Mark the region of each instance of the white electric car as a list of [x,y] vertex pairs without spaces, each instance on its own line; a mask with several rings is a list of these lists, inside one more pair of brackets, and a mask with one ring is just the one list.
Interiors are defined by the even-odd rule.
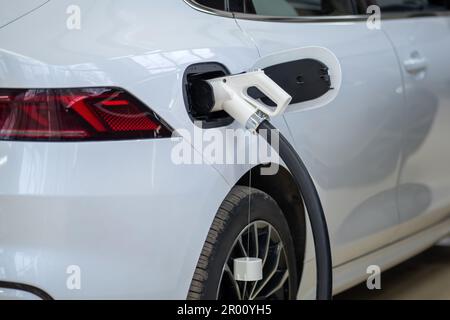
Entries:
[[[330,235],[333,263],[333,294],[366,280],[376,265],[383,271],[431,246],[450,232],[450,0],[131,0],[0,0],[0,298],[27,299],[297,299],[313,298],[316,286],[314,242],[300,192],[282,160],[275,174],[265,175],[262,170],[272,163],[224,163],[209,161],[204,146],[196,143],[196,133],[217,135],[242,127],[224,112],[201,114],[192,107],[196,81],[262,69],[283,87],[294,89],[293,100],[283,115],[270,120],[292,142],[314,181],[325,212]],[[326,48],[338,58],[342,74],[341,89],[332,103],[306,105],[301,100],[313,90],[303,79],[309,76],[298,60],[307,47]],[[249,282],[237,281],[232,269],[235,257],[260,257],[264,263],[262,280]],[[227,146],[227,152],[246,151],[254,136],[244,143]],[[175,161],[174,152],[181,147],[194,163]],[[329,75],[325,65],[321,78],[326,82]],[[270,105],[264,94],[258,98]]]

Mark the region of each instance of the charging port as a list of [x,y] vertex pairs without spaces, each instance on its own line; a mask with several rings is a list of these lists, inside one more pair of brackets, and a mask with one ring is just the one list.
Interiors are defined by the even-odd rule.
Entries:
[[234,121],[225,111],[215,112],[210,112],[211,107],[214,105],[214,96],[210,87],[206,84],[205,80],[208,80],[229,75],[230,74],[226,67],[219,63],[210,62],[212,63],[202,63],[189,66],[186,70],[183,77],[183,92],[185,105],[190,118],[194,122],[201,122],[202,128],[208,129],[218,127],[227,126]]

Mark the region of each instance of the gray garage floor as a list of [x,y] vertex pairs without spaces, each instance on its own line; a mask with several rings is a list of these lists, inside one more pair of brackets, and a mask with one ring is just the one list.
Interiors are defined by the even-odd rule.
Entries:
[[404,263],[394,268],[382,273],[381,283],[382,290],[369,291],[366,287],[365,283],[349,290],[335,297],[335,299],[345,299],[349,300],[360,299],[450,299],[450,246],[436,246]]

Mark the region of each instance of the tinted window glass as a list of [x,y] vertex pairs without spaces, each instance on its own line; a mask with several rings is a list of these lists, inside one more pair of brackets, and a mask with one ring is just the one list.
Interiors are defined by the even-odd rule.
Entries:
[[248,6],[251,6],[251,1],[247,0],[229,0],[229,11],[234,12],[246,12],[250,10],[253,10]]
[[352,14],[350,2],[345,0],[251,0],[254,12],[248,12],[260,15],[271,16],[289,17],[290,16],[324,16],[343,15]]
[[364,8],[369,5],[376,5],[380,6],[382,12],[404,12],[427,11],[442,11],[450,9],[450,0],[360,0],[359,5]]
[[345,15],[352,14],[351,0],[226,0],[222,1],[212,0],[195,0],[200,4],[216,9],[224,10],[235,12],[261,15],[268,16],[288,17],[297,16],[302,16]]
[[196,2],[200,4],[214,9],[221,10],[225,10],[225,1],[227,0],[196,0]]

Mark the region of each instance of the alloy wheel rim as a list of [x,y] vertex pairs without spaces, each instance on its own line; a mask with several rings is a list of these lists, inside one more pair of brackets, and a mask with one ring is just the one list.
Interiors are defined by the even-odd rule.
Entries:
[[[260,220],[248,224],[238,235],[229,251],[222,270],[217,293],[217,299],[222,300],[286,300],[290,298],[290,271],[285,246],[277,230],[270,223]],[[263,280],[248,282],[235,281],[233,271],[233,262],[235,258],[241,258],[243,257],[253,257],[262,259],[263,269]]]

